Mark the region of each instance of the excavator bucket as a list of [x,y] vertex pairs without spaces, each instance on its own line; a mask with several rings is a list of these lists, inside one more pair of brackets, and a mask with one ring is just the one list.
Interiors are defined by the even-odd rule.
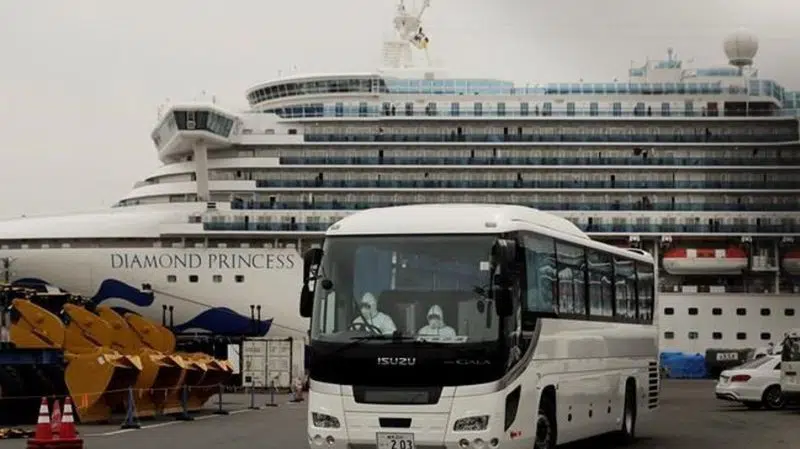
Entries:
[[143,368],[141,360],[138,356],[126,356],[107,348],[98,348],[93,352],[84,352],[79,354],[67,353],[68,362],[65,377],[65,381],[70,394],[74,400],[78,420],[83,423],[106,422],[110,420],[113,413],[124,409],[129,396],[128,389],[135,384],[138,376]]
[[113,335],[112,348],[126,354],[135,354],[140,357],[142,364],[142,370],[136,381],[135,389],[139,392],[134,398],[137,413],[139,417],[148,417],[164,413],[166,396],[168,391],[179,387],[183,372],[187,367],[185,362],[178,356],[163,353],[150,348],[144,345],[136,333],[129,325],[127,320],[111,308],[102,305],[95,310],[98,315],[111,325],[114,331]]
[[174,354],[184,362],[184,371],[179,381],[171,391],[167,392],[165,400],[165,413],[181,412],[182,389],[184,385],[188,388],[187,401],[187,408],[191,410],[202,408],[209,398],[218,391],[218,385],[225,382],[233,374],[233,369],[227,362],[217,360],[205,354],[199,353],[175,353],[176,343],[175,335],[168,329],[141,316],[132,313],[124,315],[126,320],[143,345],[161,353]]
[[130,313],[125,315],[125,319],[143,346],[163,354],[168,354],[171,358],[172,363],[181,365],[182,369],[177,379],[171,383],[166,382],[158,391],[158,403],[162,413],[169,414],[182,412],[183,389],[184,385],[190,390],[201,381],[206,369],[205,364],[199,364],[175,352],[176,340],[174,334],[167,329],[139,315]]
[[[64,363],[48,364],[0,365],[0,393],[13,407],[0,411],[0,415],[4,424],[30,424],[36,422],[41,396],[63,398],[68,394],[64,379]],[[64,326],[58,316],[34,304],[26,299],[14,299],[9,308],[10,319],[9,328],[9,341],[20,349],[53,349],[61,352],[64,339]]]
[[124,316],[130,327],[137,335],[141,343],[145,346],[157,351],[169,354],[175,352],[175,337],[169,330],[137,314],[129,313]]
[[20,348],[33,349],[63,348],[65,339],[65,328],[60,318],[54,314],[28,300],[22,299],[14,299],[11,305],[11,325],[9,331],[10,341]]
[[195,359],[205,364],[206,368],[205,374],[193,388],[189,391],[187,402],[187,407],[191,410],[197,410],[202,408],[205,404],[219,389],[219,385],[224,383],[232,374],[232,369],[227,362],[220,361],[201,353],[191,354]]
[[113,412],[124,412],[129,395],[128,390],[135,385],[143,367],[141,359],[137,354],[123,354],[112,348],[113,340],[113,328],[108,322],[83,307],[71,304],[64,304],[63,314],[67,323],[64,342],[67,362],[65,381],[76,406],[76,412],[80,421],[85,423],[109,421]]

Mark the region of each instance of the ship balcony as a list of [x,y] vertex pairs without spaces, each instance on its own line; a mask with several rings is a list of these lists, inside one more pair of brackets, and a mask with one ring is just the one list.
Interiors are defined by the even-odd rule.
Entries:
[[[782,235],[791,234],[800,234],[800,225],[792,224],[766,225],[759,225],[737,224],[733,225],[721,224],[622,224],[597,224],[575,223],[581,230],[589,234],[725,234],[778,234]],[[321,233],[339,219],[321,221],[305,222],[296,221],[268,222],[260,222],[242,218],[241,220],[222,222],[205,222],[203,226],[205,231],[238,231],[261,232],[302,232]]]
[[800,165],[800,156],[793,155],[779,158],[737,157],[671,157],[652,155],[646,158],[634,155],[626,157],[461,157],[378,157],[363,156],[355,157],[340,156],[280,157],[280,165],[365,165],[452,166],[627,166],[679,166],[704,167],[737,166],[745,167],[760,166],[787,168]]
[[[534,208],[545,211],[574,211],[578,212],[603,211],[647,211],[670,212],[796,212],[800,207],[800,198],[783,204],[733,204],[726,202],[710,202],[689,204],[685,203],[650,203],[645,205],[641,202],[622,202],[618,203],[598,202],[591,203],[587,202],[534,202],[530,203],[520,202],[516,204]],[[384,202],[376,201],[370,202],[356,201],[352,202],[340,201],[320,201],[316,197],[314,201],[250,201],[236,200],[231,203],[231,209],[240,210],[329,210],[356,211],[379,207],[386,207],[404,205],[397,202]]]
[[581,143],[739,143],[797,142],[798,138],[798,129],[777,130],[768,134],[750,134],[745,126],[740,128],[745,132],[731,132],[724,134],[703,134],[663,135],[647,133],[647,129],[642,129],[640,134],[591,134],[587,133],[541,134],[477,134],[450,135],[441,133],[431,134],[395,134],[383,133],[339,134],[305,133],[305,142],[396,142],[400,143],[427,142],[453,143],[457,142],[470,143],[531,143],[535,142],[552,143],[570,142]]
[[742,190],[800,190],[800,180],[723,181],[719,180],[692,181],[672,180],[663,181],[651,180],[588,180],[576,179],[550,180],[485,180],[475,179],[471,180],[455,179],[446,180],[434,179],[407,180],[329,179],[320,179],[284,179],[256,180],[256,188],[306,188],[329,189],[634,189],[638,190],[647,189],[719,189]]

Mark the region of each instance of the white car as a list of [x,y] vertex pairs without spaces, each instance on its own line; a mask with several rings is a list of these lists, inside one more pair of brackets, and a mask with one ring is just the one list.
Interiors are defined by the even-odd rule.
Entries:
[[781,357],[777,355],[768,355],[752,360],[734,368],[723,371],[720,376],[715,388],[716,397],[723,400],[739,402],[752,409],[758,409],[762,407],[772,410],[782,409],[786,405],[786,401],[781,391],[780,384],[780,369]]

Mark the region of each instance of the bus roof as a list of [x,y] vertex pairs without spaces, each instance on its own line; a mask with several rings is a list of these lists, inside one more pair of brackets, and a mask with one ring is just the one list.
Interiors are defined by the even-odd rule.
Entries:
[[567,219],[535,209],[516,205],[449,203],[430,203],[426,204],[387,207],[369,209],[346,216],[328,228],[325,236],[385,235],[422,234],[495,234],[523,230],[527,230],[566,241],[615,253],[634,259],[652,261],[652,256],[644,251],[638,252],[616,247],[591,240],[584,232]]

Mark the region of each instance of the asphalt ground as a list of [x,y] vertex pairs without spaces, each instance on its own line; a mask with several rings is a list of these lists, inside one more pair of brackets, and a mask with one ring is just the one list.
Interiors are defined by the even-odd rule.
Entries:
[[[640,423],[637,430],[638,440],[629,447],[655,449],[698,449],[702,448],[749,449],[756,447],[775,449],[797,449],[800,445],[800,407],[774,412],[762,410],[752,411],[738,405],[718,400],[713,395],[714,381],[700,380],[684,381],[667,379],[663,384],[660,410],[652,420]],[[304,403],[289,403],[286,395],[276,396],[277,407],[263,407],[258,410],[249,410],[249,396],[229,394],[223,400],[223,408],[229,411],[229,415],[210,414],[217,401],[210,401],[208,411],[196,414],[194,421],[186,422],[164,419],[142,422],[142,428],[137,430],[121,430],[119,426],[97,426],[85,425],[79,427],[87,449],[146,449],[166,446],[172,449],[250,449],[257,447],[264,449],[303,449],[308,447],[306,433],[306,408]],[[610,437],[599,437],[569,445],[564,449],[584,449],[614,446]],[[1,440],[0,449],[25,448],[25,440]],[[262,406],[269,401],[268,395],[256,395],[256,406]]]

